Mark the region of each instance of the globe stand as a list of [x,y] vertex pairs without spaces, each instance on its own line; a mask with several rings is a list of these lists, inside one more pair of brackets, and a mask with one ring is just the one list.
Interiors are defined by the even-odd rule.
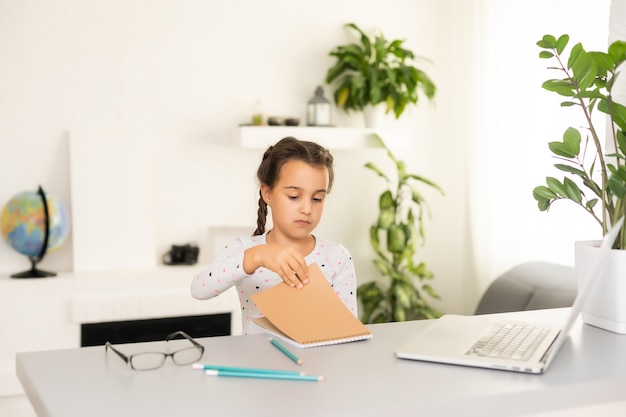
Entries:
[[37,258],[29,258],[31,262],[31,269],[23,272],[13,274],[9,275],[13,278],[40,278],[56,276],[57,274],[54,272],[44,271],[36,268],[36,264],[41,259]]

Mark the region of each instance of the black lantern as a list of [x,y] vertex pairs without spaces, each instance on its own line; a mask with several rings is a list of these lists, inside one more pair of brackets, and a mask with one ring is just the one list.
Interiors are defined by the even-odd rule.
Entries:
[[331,102],[324,97],[324,92],[321,86],[318,86],[315,91],[315,95],[307,104],[307,126],[330,126],[331,118]]

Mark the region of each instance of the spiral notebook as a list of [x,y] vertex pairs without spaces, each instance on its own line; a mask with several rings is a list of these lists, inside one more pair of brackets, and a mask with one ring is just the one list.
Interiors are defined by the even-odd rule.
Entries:
[[353,315],[339,298],[325,277],[317,263],[311,263],[309,267],[309,283],[299,290],[288,286],[284,282],[256,294],[250,297],[265,316],[253,319],[254,324],[259,326],[266,332],[301,348],[305,348],[337,344],[370,339],[372,334],[367,327],[363,325],[357,317]]

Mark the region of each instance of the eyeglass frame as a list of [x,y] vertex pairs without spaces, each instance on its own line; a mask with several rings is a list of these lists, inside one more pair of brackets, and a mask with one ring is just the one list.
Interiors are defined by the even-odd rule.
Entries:
[[[111,342],[107,341],[105,344],[105,355],[110,348],[115,353],[132,369],[138,371],[144,371],[158,369],[164,365],[168,357],[171,357],[173,362],[177,365],[186,365],[191,363],[194,361],[187,363],[179,363],[174,359],[174,355],[182,351],[190,349],[189,347],[177,350],[169,353],[163,352],[141,352],[130,355],[125,354],[113,346]],[[151,368],[140,368],[142,369],[135,368],[132,361],[133,357],[147,354],[158,354],[163,355],[163,359],[159,365]],[[197,342],[193,338],[183,331],[177,331],[168,335],[165,340],[167,342],[174,339],[176,336],[181,335],[195,346],[192,347],[200,350],[200,359],[204,353],[205,347]]]

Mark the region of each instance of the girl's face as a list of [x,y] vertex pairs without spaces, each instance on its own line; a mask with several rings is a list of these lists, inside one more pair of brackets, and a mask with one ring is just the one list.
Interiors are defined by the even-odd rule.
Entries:
[[286,243],[308,238],[320,221],[326,197],[329,180],[328,172],[325,167],[314,167],[305,162],[297,160],[292,160],[285,163],[280,170],[278,180],[274,187],[270,189],[267,185],[261,184],[261,190],[264,200],[271,208],[273,227],[272,232],[277,242]]

